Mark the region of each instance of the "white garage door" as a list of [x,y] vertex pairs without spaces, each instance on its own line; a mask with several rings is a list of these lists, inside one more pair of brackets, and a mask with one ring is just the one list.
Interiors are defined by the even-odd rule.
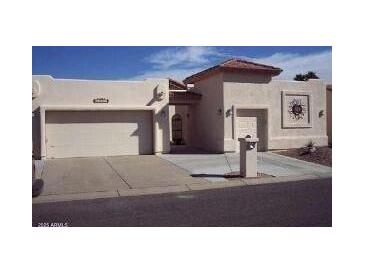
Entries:
[[126,111],[46,111],[46,140],[47,158],[85,157],[96,156],[131,155],[146,154],[153,154],[152,115],[151,111]]
[[[248,135],[259,138],[258,151],[263,151],[267,150],[267,126],[266,111],[258,109],[238,109],[237,112],[236,125],[237,123],[237,134],[238,138],[244,138]],[[237,142],[238,151],[239,149],[239,142]]]

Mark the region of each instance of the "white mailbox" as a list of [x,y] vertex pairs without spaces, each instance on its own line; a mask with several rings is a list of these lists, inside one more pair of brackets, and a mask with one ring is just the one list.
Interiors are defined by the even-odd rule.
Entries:
[[240,138],[238,139],[240,143],[240,175],[245,178],[256,177],[257,177],[257,144],[259,140],[258,138],[253,138],[249,136],[245,137],[247,138]]

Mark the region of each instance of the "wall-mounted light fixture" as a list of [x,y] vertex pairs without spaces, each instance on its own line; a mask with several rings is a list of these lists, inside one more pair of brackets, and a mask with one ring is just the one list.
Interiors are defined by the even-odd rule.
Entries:
[[221,108],[218,108],[217,111],[217,115],[221,116],[223,112]]
[[166,95],[166,93],[163,86],[159,85],[157,85],[157,87],[155,89],[155,95],[157,100],[160,101],[165,99]]
[[324,115],[324,110],[320,110],[319,113],[319,117],[325,116]]
[[227,117],[231,116],[232,112],[232,109],[227,109],[226,113],[226,117]]

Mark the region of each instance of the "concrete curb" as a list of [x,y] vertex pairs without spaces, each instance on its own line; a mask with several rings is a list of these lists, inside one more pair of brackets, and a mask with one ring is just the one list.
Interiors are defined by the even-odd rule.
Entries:
[[245,185],[269,184],[272,183],[278,183],[295,181],[308,180],[319,179],[319,177],[315,175],[307,175],[295,176],[291,175],[293,176],[272,177],[258,178],[247,179],[243,179],[241,180],[247,184]]
[[296,162],[304,165],[313,167],[318,168],[332,169],[333,168],[325,165],[324,165],[312,162],[306,161],[280,154],[274,152],[268,151],[269,152],[265,152],[267,156],[270,156],[280,158],[284,160]]
[[84,200],[103,198],[112,198],[119,197],[118,192],[116,191],[102,191],[98,192],[78,193],[67,194],[63,194],[57,195],[59,194],[42,195],[32,199],[34,200],[31,202],[34,204],[42,203],[57,202],[67,201]]
[[128,196],[136,196],[145,195],[162,194],[168,193],[183,192],[191,190],[186,186],[188,185],[181,185],[177,186],[157,187],[146,188],[134,189],[130,189],[126,190],[124,189],[118,190],[119,196],[123,197]]
[[42,175],[45,163],[43,160],[34,160],[33,163],[34,163],[35,171],[35,179],[41,179],[42,177]]
[[210,182],[206,183],[207,182],[201,183],[195,183],[189,184],[187,185],[190,190],[192,191],[199,190],[216,189],[230,187],[240,186],[244,186],[245,184],[242,180],[238,179],[239,180],[223,181],[216,182],[214,183]]
[[177,193],[204,190],[224,188],[252,185],[267,184],[308,180],[313,180],[327,178],[332,178],[332,173],[324,173],[320,175],[314,175],[310,174],[306,175],[296,176],[268,177],[261,178],[241,179],[240,178],[227,181],[214,182],[200,182],[188,183],[184,185],[161,187],[157,187],[134,189],[119,189],[115,191],[105,191],[89,193],[79,193],[55,195],[46,195],[33,198],[33,204],[55,202],[79,200],[83,200],[103,198],[110,198],[134,196],[153,195],[171,193]]

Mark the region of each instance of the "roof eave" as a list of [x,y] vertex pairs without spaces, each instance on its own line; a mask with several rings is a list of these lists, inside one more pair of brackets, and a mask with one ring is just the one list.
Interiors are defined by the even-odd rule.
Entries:
[[271,75],[272,76],[276,76],[280,74],[283,70],[279,68],[275,68],[271,69],[272,68],[264,69],[260,69],[262,68],[255,69],[251,68],[249,69],[241,68],[227,67],[223,67],[222,69],[223,71],[232,72],[252,73],[265,74]]
[[264,75],[267,74],[273,76],[278,76],[283,70],[279,68],[267,69],[248,69],[229,67],[225,67],[217,66],[192,76],[188,77],[182,81],[185,84],[193,84],[198,81],[202,80],[208,77],[217,73],[225,71],[226,72],[232,72],[251,73],[255,73]]
[[169,82],[169,86],[170,86],[172,82],[173,84],[173,85],[183,90],[187,88],[185,84],[181,82],[171,78],[168,78]]

